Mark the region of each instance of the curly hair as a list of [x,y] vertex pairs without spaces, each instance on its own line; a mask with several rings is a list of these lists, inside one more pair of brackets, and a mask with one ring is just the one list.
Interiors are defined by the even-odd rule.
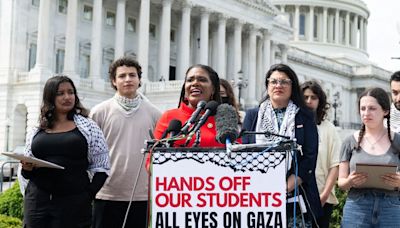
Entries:
[[[124,66],[128,67],[132,67],[136,68],[138,74],[139,80],[141,79],[142,75],[142,69],[140,65],[137,61],[130,57],[125,56],[123,57],[118,59],[111,63],[109,67],[109,77],[112,88],[113,88],[116,90],[117,90],[116,86],[113,84],[113,80],[114,82],[116,78],[116,72],[118,67]],[[139,88],[141,85],[141,83],[139,83]]]
[[214,89],[214,93],[211,99],[212,100],[216,101],[219,103],[221,103],[220,89],[220,81],[219,77],[217,73],[214,69],[209,66],[200,64],[195,64],[188,68],[188,69],[185,74],[185,81],[183,85],[181,90],[179,102],[178,107],[180,107],[181,102],[187,103],[187,100],[185,100],[185,89],[186,79],[187,75],[191,69],[195,68],[199,68],[207,72],[210,79],[212,83],[212,85]]
[[44,87],[43,94],[42,103],[40,112],[39,123],[40,128],[45,129],[50,129],[54,126],[55,116],[56,115],[55,110],[55,101],[57,94],[58,88],[61,83],[70,83],[73,88],[74,93],[75,97],[75,103],[73,108],[68,112],[67,117],[68,120],[73,120],[73,116],[76,114],[79,114],[85,117],[89,116],[88,115],[88,109],[84,108],[79,99],[76,88],[72,80],[68,76],[64,75],[56,75],[47,80]]
[[309,89],[317,96],[319,100],[318,106],[316,112],[316,121],[318,125],[325,119],[327,115],[327,111],[330,107],[330,105],[327,101],[327,97],[321,86],[316,81],[312,80],[311,81],[307,81],[303,83],[300,87],[300,88],[304,95],[305,89]]

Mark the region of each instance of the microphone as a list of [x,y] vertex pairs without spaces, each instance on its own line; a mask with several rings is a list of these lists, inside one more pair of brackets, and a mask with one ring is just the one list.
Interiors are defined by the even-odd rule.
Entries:
[[201,116],[199,120],[191,130],[185,143],[185,147],[189,143],[195,133],[199,130],[202,125],[204,125],[207,120],[209,116],[214,116],[216,113],[217,108],[219,104],[219,103],[213,100],[207,103],[205,107],[205,113]]
[[238,117],[236,113],[236,111],[234,107],[228,104],[222,104],[218,106],[215,119],[216,125],[216,132],[217,130],[216,140],[221,143],[226,145],[227,154],[231,153],[232,144],[231,143],[235,141],[238,137],[239,136],[238,129]]
[[168,127],[163,133],[161,137],[161,139],[165,138],[171,132],[170,137],[172,137],[178,134],[180,131],[182,127],[182,123],[181,121],[176,119],[172,119],[169,124]]
[[180,131],[180,133],[185,134],[187,134],[189,129],[191,126],[191,125],[195,123],[201,111],[205,108],[206,104],[206,101],[203,100],[198,102],[196,110],[192,113],[191,117],[186,121],[183,127]]

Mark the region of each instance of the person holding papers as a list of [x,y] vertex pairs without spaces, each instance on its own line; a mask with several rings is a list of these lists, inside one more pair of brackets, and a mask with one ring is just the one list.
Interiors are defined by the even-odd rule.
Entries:
[[24,155],[41,159],[64,167],[64,169],[58,169],[38,167],[31,163],[22,162],[22,176],[29,180],[24,197],[24,227],[31,228],[54,227],[60,228],[91,227],[91,204],[94,197],[107,178],[110,167],[109,163],[108,148],[102,132],[95,122],[87,118],[88,111],[81,105],[73,81],[66,76],[60,76],[49,78],[44,87],[43,96],[38,127],[35,127],[27,138]]
[[[267,95],[261,103],[259,108],[251,109],[247,111],[243,125],[243,129],[248,131],[267,132],[286,136],[292,139],[296,138],[299,145],[301,145],[301,152],[293,153],[292,160],[287,176],[287,185],[288,201],[294,197],[294,192],[298,195],[297,199],[301,198],[304,200],[296,200],[302,205],[306,205],[307,212],[303,211],[303,217],[299,211],[301,210],[296,210],[296,216],[294,216],[293,204],[288,204],[288,227],[295,225],[298,227],[302,226],[303,220],[306,227],[310,227],[315,223],[321,212],[321,205],[315,177],[315,171],[318,148],[318,134],[314,116],[312,112],[305,105],[302,94],[300,90],[298,77],[294,71],[288,66],[284,64],[277,64],[272,66],[266,74],[265,83],[267,91]],[[281,141],[283,138],[272,135],[259,134],[243,138],[243,143],[256,143],[261,144]]]
[[[220,88],[220,84],[218,75],[211,67],[204,65],[198,64],[192,66],[187,70],[184,84],[182,88],[178,108],[166,111],[159,120],[154,131],[155,138],[160,139],[168,127],[171,120],[175,119],[181,121],[183,126],[186,121],[190,119],[192,115],[198,107],[199,102],[203,102],[216,101],[217,103],[221,103]],[[215,136],[216,138],[215,118],[211,115],[207,120],[204,125],[200,127],[201,134],[200,147],[224,147],[225,145],[217,142]],[[180,146],[185,144],[186,140],[185,138],[174,143],[175,146]],[[188,142],[187,146],[191,147],[195,141],[197,135],[193,135],[192,139]]]
[[[338,183],[339,187],[345,190],[349,190],[343,212],[342,227],[400,227],[400,194],[398,190],[400,186],[400,175],[394,171],[390,173],[382,174],[379,180],[380,183],[374,188],[363,188],[362,185],[366,183],[369,177],[367,172],[357,172],[356,168],[358,163],[371,163],[377,165],[394,165],[399,166],[400,139],[400,135],[390,130],[390,102],[387,92],[380,88],[371,88],[362,93],[358,102],[359,111],[362,123],[361,129],[345,139],[342,146],[340,162]],[[386,117],[387,128],[383,125]],[[377,172],[377,169],[372,169],[371,172]]]

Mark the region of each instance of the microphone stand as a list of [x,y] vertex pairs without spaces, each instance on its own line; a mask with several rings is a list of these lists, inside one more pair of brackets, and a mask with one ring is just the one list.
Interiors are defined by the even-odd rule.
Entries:
[[274,136],[286,139],[290,139],[290,137],[288,136],[278,134],[266,131],[267,132],[263,132],[247,131],[242,131],[241,133],[242,137],[244,135],[255,135],[259,134],[264,135],[267,137],[268,136]]
[[201,134],[200,129],[196,132],[196,138],[194,143],[192,147],[198,147],[198,146],[200,143],[201,138]]

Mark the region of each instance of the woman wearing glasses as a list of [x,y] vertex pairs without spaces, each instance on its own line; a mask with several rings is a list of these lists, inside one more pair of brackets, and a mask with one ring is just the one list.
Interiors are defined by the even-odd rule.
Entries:
[[[284,64],[276,64],[271,67],[266,75],[265,85],[267,90],[267,95],[261,102],[259,107],[247,111],[243,125],[244,130],[260,132],[269,132],[297,139],[297,143],[302,146],[302,152],[297,152],[297,165],[298,169],[297,176],[295,174],[295,165],[292,164],[287,175],[287,191],[288,197],[293,197],[294,189],[297,188],[299,193],[302,197],[307,208],[307,212],[304,217],[306,227],[312,227],[321,211],[321,206],[315,176],[315,171],[318,147],[318,134],[314,116],[312,112],[306,108],[299,86],[299,82],[296,73],[288,66]],[[282,139],[276,136],[256,135],[246,137],[242,137],[243,143],[263,143],[280,141]],[[287,208],[288,227],[293,226],[293,207],[288,203]],[[296,226],[302,226],[301,214],[296,213]]]

